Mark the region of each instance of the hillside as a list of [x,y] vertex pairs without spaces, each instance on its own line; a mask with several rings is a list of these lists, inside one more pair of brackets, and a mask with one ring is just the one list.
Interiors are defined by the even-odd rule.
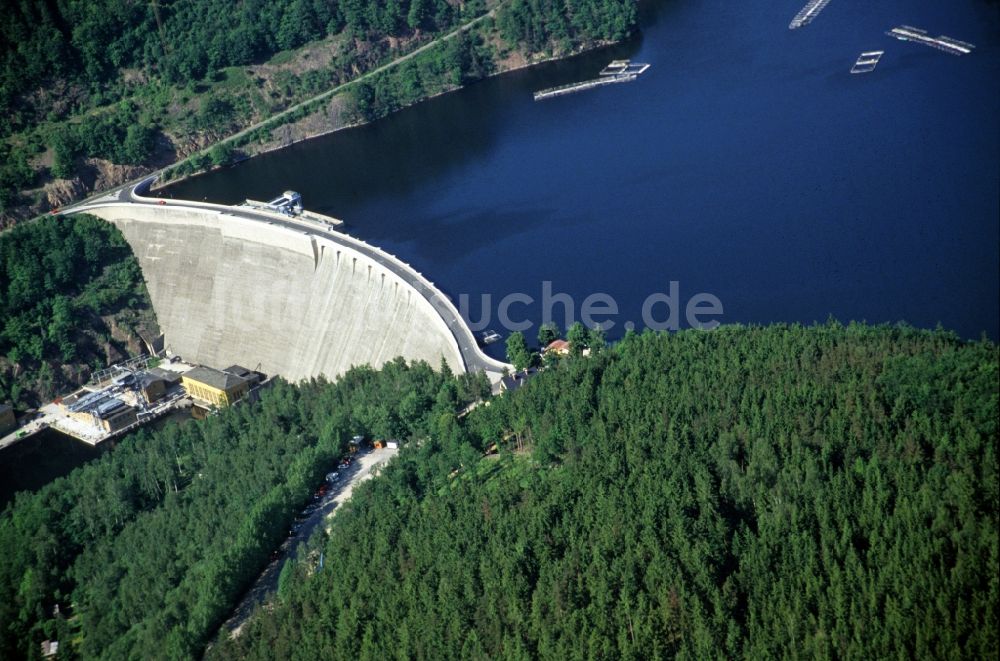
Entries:
[[[771,658],[789,656],[864,658],[988,658],[997,650],[998,562],[997,442],[998,352],[990,342],[965,344],[947,333],[833,324],[821,327],[728,328],[671,335],[632,335],[594,359],[570,359],[516,393],[473,411],[462,428],[406,451],[382,477],[356,493],[350,507],[338,516],[325,546],[325,566],[300,565],[274,610],[260,613],[239,638],[213,646],[209,658],[659,658]],[[502,445],[499,459],[448,451],[457,443],[482,449],[495,440]]]
[[141,337],[155,338],[159,332],[138,263],[120,232],[111,224],[90,216],[77,216],[67,219],[47,217],[0,234],[0,402],[10,401],[19,409],[34,407],[87,381],[92,371],[146,351]]
[[[256,404],[229,409],[202,421],[132,435],[107,454],[32,494],[20,494],[0,518],[0,658],[33,657],[44,639],[59,640],[64,658],[193,658],[206,658],[295,659],[360,658],[767,658],[794,656],[869,658],[989,658],[998,644],[997,346],[989,342],[965,343],[946,332],[833,324],[810,328],[780,326],[634,335],[592,357],[568,357],[522,389],[465,411],[485,393],[483,380],[396,361],[379,371],[357,368],[333,384],[320,380],[295,386],[279,383]],[[317,533],[282,572],[274,605],[258,611],[235,640],[217,638],[218,629],[272,555],[324,476],[343,457],[352,434],[407,441],[400,454],[338,510],[329,537]]]
[[[387,0],[287,0],[263,1],[184,0],[137,3],[120,0],[58,0],[9,3],[0,22],[0,228],[79,198],[89,191],[108,189],[147,172],[176,163],[170,174],[178,176],[227,163],[313,135],[368,120],[420,99],[532,61],[572,53],[623,38],[636,26],[634,0]],[[434,43],[432,47],[372,81],[361,91],[340,87]],[[217,144],[251,127],[258,127],[232,143]],[[442,39],[460,27],[470,28],[454,38]]]
[[350,437],[359,432],[382,438],[423,438],[433,434],[467,404],[484,394],[481,379],[433,372],[427,364],[407,366],[400,359],[378,371],[359,367],[332,384],[320,380],[295,387],[275,382],[257,404],[226,409],[204,420],[168,425],[159,431],[143,430],[122,439],[114,449],[33,493],[21,493],[0,515],[0,659],[37,658],[41,640],[61,640],[60,658],[140,659],[194,659],[288,535],[289,528],[321,482],[346,453]]

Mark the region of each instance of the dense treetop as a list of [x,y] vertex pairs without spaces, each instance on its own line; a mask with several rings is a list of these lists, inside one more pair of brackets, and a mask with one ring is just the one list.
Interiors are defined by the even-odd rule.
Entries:
[[[0,51],[0,109],[13,106],[16,97],[33,92],[42,82],[56,80],[78,81],[94,85],[116,78],[123,69],[137,68],[181,84],[203,78],[208,72],[232,65],[246,64],[347,28],[359,36],[400,34],[408,29],[409,0],[378,2],[371,0],[251,0],[235,3],[225,0],[192,0],[136,3],[125,0],[60,0],[44,3],[31,0],[7,3],[0,26],[3,47]],[[421,23],[428,27],[449,22],[452,8],[443,0],[421,0]]]
[[110,659],[193,658],[211,636],[287,534],[291,522],[326,474],[346,452],[348,441],[356,432],[382,438],[438,435],[439,426],[453,424],[456,411],[484,394],[482,380],[470,376],[452,377],[423,365],[408,366],[400,360],[377,372],[357,368],[334,385],[321,381],[294,387],[278,382],[256,405],[231,408],[207,419],[133,434],[108,453],[33,494],[20,494],[0,518],[0,658],[36,657],[41,639],[63,640],[60,656]]
[[276,604],[258,612],[236,640],[215,640],[208,658],[576,658],[725,657],[984,658],[997,649],[998,581],[998,350],[991,342],[966,343],[945,332],[830,324],[811,328],[779,326],[628,336],[614,347],[561,358],[523,388],[468,411],[466,405],[485,395],[482,380],[395,361],[380,371],[357,369],[335,383],[277,384],[257,405],[238,407],[204,421],[133,436],[108,454],[33,494],[21,494],[0,519],[0,656],[33,656],[43,638],[63,640],[62,655],[86,658],[187,658],[198,656],[282,539],[292,518],[355,433],[409,440],[380,476],[356,489],[352,500],[282,573]]
[[[460,4],[437,0],[245,0],[236,4],[225,0],[168,0],[152,3],[123,0],[59,0],[44,3],[33,0],[6,1],[0,31],[4,41],[0,53],[2,101],[9,103],[15,96],[32,90],[42,81],[69,77],[97,83],[127,68],[139,68],[159,73],[175,83],[197,80],[210,71],[232,65],[245,64],[346,29],[354,36],[400,36],[418,29],[433,30],[451,25]],[[544,47],[551,38],[589,37],[608,40],[621,39],[632,29],[636,16],[634,3],[617,0],[575,0],[565,5],[547,0],[511,0],[512,7],[501,15],[512,40],[533,39],[536,47]]]
[[120,327],[138,319],[137,311],[149,309],[149,301],[138,264],[120,232],[111,224],[90,216],[74,216],[66,218],[47,217],[0,234],[0,402],[9,400],[16,404],[37,405],[40,397],[51,396],[72,385],[58,366],[80,363],[103,368],[106,352],[95,343],[112,341],[103,318],[115,315]]
[[325,549],[325,568],[301,565],[273,611],[262,612],[240,638],[212,648],[211,658],[663,658],[768,658],[804,656],[854,658],[984,658],[996,653],[998,612],[997,349],[991,343],[965,344],[946,333],[833,325],[818,328],[776,327],[627,337],[618,346],[589,359],[570,357],[520,390],[473,412],[464,428],[466,442],[481,449],[499,440],[501,458],[464,459],[424,473],[427,448],[408,454],[338,516]]

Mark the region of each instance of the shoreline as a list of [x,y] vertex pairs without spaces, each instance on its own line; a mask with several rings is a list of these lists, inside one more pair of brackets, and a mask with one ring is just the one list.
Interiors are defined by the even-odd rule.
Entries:
[[152,176],[157,178],[149,190],[159,191],[192,178],[221,169],[235,166],[253,158],[339,131],[371,124],[398,111],[445,94],[457,91],[484,80],[547,63],[568,60],[583,54],[623,44],[641,32],[641,23],[637,22],[621,40],[600,40],[560,55],[549,55],[534,59],[515,49],[507,57],[515,55],[516,65],[507,67],[499,66],[497,70],[477,80],[423,97],[372,120],[357,121],[309,132],[286,143],[276,144],[245,155],[237,160],[163,180],[163,175],[194,158],[207,158],[210,150],[222,145],[231,145],[242,137],[303,106],[322,101],[311,113],[287,123],[280,123],[268,130],[274,131],[314,117],[326,108],[331,100],[341,98],[354,85],[372,76],[377,75],[463,32],[470,31],[473,25],[487,19],[496,19],[496,9],[506,1],[502,0],[484,14],[442,36],[415,49],[333,88],[293,104],[269,117],[237,130],[231,134],[169,163],[157,165],[136,165],[138,174],[111,184],[101,189],[84,190],[79,197],[63,202],[34,215],[12,220],[0,227],[0,233],[4,233],[22,224],[34,222],[46,217],[60,215],[62,209],[68,209],[93,201],[110,193],[136,184]]
[[[372,124],[403,110],[442,96],[463,90],[480,82],[540,65],[560,61],[568,60],[581,55],[622,44],[635,33],[622,40],[614,42],[601,42],[564,55],[553,55],[494,72],[476,81],[432,94],[405,105],[387,114],[371,120],[355,122],[309,134],[287,143],[270,147],[246,156],[230,163],[195,172],[164,182],[158,177],[150,188],[150,192],[164,190],[172,186],[206,174],[237,166],[258,157],[339,132]],[[191,156],[148,173],[143,178],[167,171]],[[200,153],[205,153],[216,145],[224,143],[232,137],[219,141],[203,149]],[[237,135],[248,128],[239,131],[233,135]],[[338,94],[330,98],[337,98]],[[312,113],[305,118],[316,114]],[[263,123],[271,120],[263,120]]]

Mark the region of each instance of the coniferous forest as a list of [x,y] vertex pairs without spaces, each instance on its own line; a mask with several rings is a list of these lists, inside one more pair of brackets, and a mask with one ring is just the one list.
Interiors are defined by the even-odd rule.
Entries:
[[184,658],[201,654],[243,589],[279,542],[291,517],[354,433],[407,439],[401,454],[375,479],[363,485],[285,575],[273,607],[259,610],[237,639],[214,639],[207,658],[770,658],[788,656],[859,658],[991,658],[998,646],[998,350],[990,341],[967,343],[946,332],[830,323],[822,326],[723,327],[715,331],[633,335],[589,357],[568,356],[521,388],[465,413],[465,406],[483,395],[482,382],[401,363],[351,372],[335,384],[277,385],[258,405],[230,410],[203,422],[139,435],[94,462],[34,494],[22,494],[0,519],[0,656],[37,655],[37,642],[50,635],[69,642],[65,654],[85,658]]
[[102,457],[47,485],[35,494],[19,494],[0,517],[0,659],[38,656],[38,643],[47,637],[65,642],[60,658],[190,658],[196,655],[285,538],[295,516],[303,509],[328,470],[346,453],[349,439],[359,430],[384,438],[437,436],[437,425],[454,419],[454,411],[483,396],[483,383],[475,376],[450,377],[421,364],[409,367],[400,361],[386,365],[380,372],[358,368],[333,385],[320,381],[293,387],[278,382],[256,405],[235,407],[203,421],[138,432]]

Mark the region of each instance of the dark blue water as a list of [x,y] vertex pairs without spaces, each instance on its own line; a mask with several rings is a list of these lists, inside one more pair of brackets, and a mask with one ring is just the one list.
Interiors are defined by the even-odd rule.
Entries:
[[[577,314],[586,295],[606,291],[619,305],[609,336],[620,335],[625,321],[640,322],[643,301],[677,281],[680,307],[699,291],[715,295],[723,306],[722,322],[861,320],[947,327],[967,337],[998,336],[1000,104],[1000,11],[996,2],[899,0],[874,3],[833,0],[813,24],[793,32],[786,27],[802,2],[664,1],[645,6],[641,36],[614,49],[495,78],[403,111],[372,125],[310,141],[171,188],[170,195],[227,202],[268,196],[290,187],[303,193],[305,205],[345,219],[353,233],[405,258],[454,296],[491,294],[494,327],[498,302],[513,291],[529,294],[537,304],[510,308],[515,318],[540,321],[543,282],[574,297]],[[536,103],[532,90],[593,76],[611,57],[628,57],[654,65],[638,81]],[[903,22],[977,44],[972,56],[959,57],[885,37],[884,31]],[[887,51],[874,74],[851,76],[848,71],[861,50]],[[654,316],[665,319],[665,305]]]

